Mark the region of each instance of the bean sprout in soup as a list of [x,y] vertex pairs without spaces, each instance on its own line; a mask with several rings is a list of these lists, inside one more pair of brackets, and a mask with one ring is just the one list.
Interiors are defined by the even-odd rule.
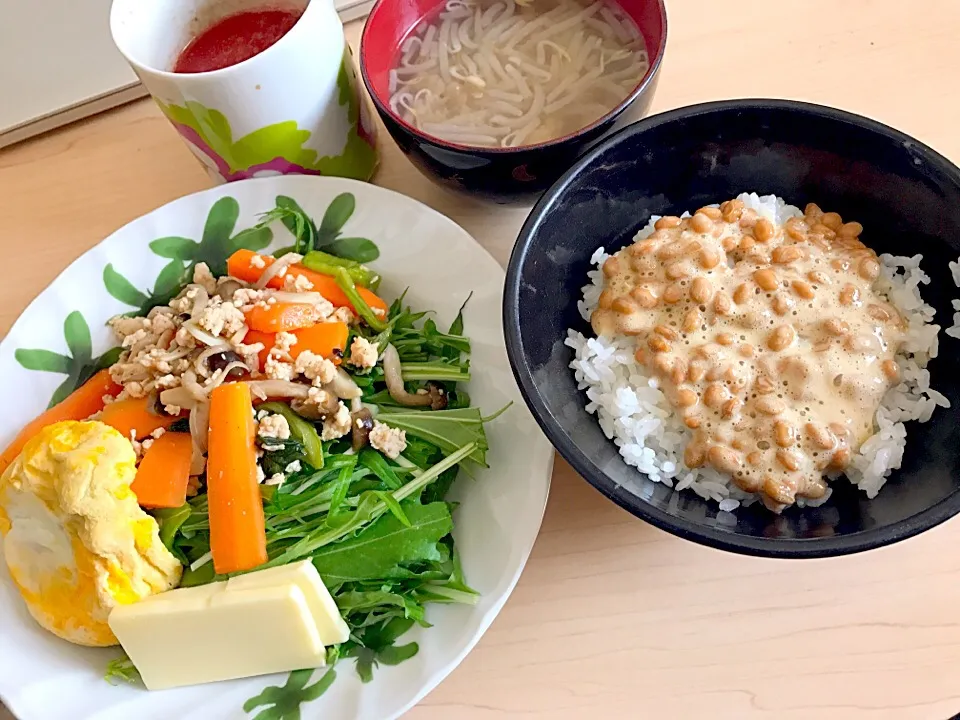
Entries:
[[579,0],[449,0],[436,17],[422,22],[401,46],[395,69],[390,72],[391,109],[406,121],[425,132],[448,141],[473,145],[508,148],[545,142],[572,133],[596,121],[616,107],[637,87],[650,66],[645,41],[635,23],[619,6],[606,0],[590,3]]

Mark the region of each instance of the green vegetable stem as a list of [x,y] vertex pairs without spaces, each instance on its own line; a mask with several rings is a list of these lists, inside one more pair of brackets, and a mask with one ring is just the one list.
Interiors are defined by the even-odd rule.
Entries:
[[360,295],[354,281],[346,268],[339,266],[333,274],[338,285],[345,294],[356,311],[375,332],[381,332],[389,328],[389,323],[377,315]]
[[313,468],[318,470],[323,468],[324,464],[323,450],[321,440],[313,424],[297,415],[287,404],[276,402],[269,402],[260,405],[259,409],[283,416],[287,421],[290,428],[291,436],[301,443],[304,448],[306,459]]
[[322,251],[315,250],[306,254],[301,262],[303,266],[322,274],[329,275],[335,275],[338,268],[346,268],[350,276],[356,285],[363,286],[375,291],[380,286],[381,276],[371,269],[352,260],[338,257]]

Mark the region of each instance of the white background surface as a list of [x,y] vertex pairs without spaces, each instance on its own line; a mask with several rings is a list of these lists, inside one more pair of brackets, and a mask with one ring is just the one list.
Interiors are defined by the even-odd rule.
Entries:
[[136,83],[136,77],[112,43],[108,23],[110,0],[0,0],[0,99],[0,133],[22,123]]

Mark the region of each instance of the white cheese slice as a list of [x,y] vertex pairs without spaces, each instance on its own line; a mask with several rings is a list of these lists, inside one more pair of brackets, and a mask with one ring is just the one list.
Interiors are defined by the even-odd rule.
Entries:
[[297,583],[284,582],[248,587],[231,580],[199,587],[180,589],[152,596],[140,602],[115,608],[109,618],[109,625],[138,670],[147,688],[154,690],[317,667],[325,664],[326,654],[309,603]]
[[334,600],[324,584],[320,575],[310,560],[258,571],[232,578],[227,582],[230,588],[242,589],[288,583],[298,586],[305,597],[316,624],[322,643],[327,646],[346,642],[349,638],[349,629],[342,617]]

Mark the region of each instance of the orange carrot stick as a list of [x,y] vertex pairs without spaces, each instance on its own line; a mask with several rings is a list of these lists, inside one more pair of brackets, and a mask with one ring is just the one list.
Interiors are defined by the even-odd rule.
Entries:
[[[339,364],[341,359],[335,351],[342,353],[345,349],[349,330],[345,323],[337,322],[327,322],[293,331],[298,341],[290,350],[291,357],[295,359],[303,352],[307,350],[331,360]],[[268,354],[275,344],[275,334],[249,330],[243,341],[248,345],[262,343],[265,348],[259,353],[260,365],[261,369],[265,366]]]
[[298,303],[278,303],[269,305],[257,304],[245,313],[246,322],[250,329],[257,331],[270,333],[289,332],[312,326],[323,319],[323,315],[314,305]]
[[174,416],[153,414],[149,398],[131,398],[126,400],[111,403],[105,406],[101,415],[101,421],[113,427],[129,439],[134,432],[137,440],[145,438],[159,428],[167,429],[180,418]]
[[116,396],[123,389],[113,381],[108,370],[104,369],[92,376],[87,382],[54,407],[49,409],[26,425],[8,447],[0,455],[0,474],[15,460],[29,440],[39,433],[44,427],[66,420],[83,420],[104,408],[103,396]]
[[179,508],[185,503],[192,456],[192,441],[190,433],[181,433],[167,432],[154,441],[144,454],[131,487],[140,505],[147,508]]
[[253,569],[267,561],[264,515],[257,475],[255,440],[255,428],[249,387],[244,383],[231,383],[217,387],[211,394],[208,444],[207,483],[211,550],[215,571],[221,574]]
[[[295,263],[288,268],[287,275],[294,277],[303,276],[313,284],[313,291],[318,292],[337,307],[348,307],[357,312],[332,276],[321,274]],[[260,256],[264,262],[264,268],[256,267],[251,263],[256,253],[242,249],[235,252],[228,260],[228,274],[244,282],[255,283],[267,267],[275,261],[272,257],[264,255]],[[360,295],[371,308],[387,313],[388,307],[386,302],[367,288],[357,286]],[[268,287],[276,289],[282,288],[285,279],[275,276],[268,283]]]

